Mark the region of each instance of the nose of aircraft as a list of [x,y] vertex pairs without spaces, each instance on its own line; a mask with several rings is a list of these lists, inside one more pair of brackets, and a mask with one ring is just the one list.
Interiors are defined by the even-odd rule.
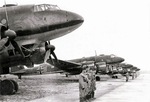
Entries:
[[116,57],[114,61],[117,63],[120,63],[124,61],[124,58],[120,57]]
[[125,59],[121,57],[119,57],[118,60],[120,63],[124,61]]
[[83,17],[78,14],[72,12],[66,11],[67,22],[68,21],[72,20],[79,21],[80,21],[81,24],[84,20]]
[[66,11],[66,18],[67,22],[70,22],[69,25],[74,25],[72,26],[76,25],[76,27],[79,27],[84,21],[83,17],[78,14],[72,12]]
[[124,61],[124,58],[118,57],[113,57],[115,58],[108,59],[108,63],[111,63],[109,64],[114,63],[120,63]]

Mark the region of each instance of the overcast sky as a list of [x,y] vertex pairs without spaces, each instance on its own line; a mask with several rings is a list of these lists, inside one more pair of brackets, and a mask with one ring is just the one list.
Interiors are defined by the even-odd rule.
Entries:
[[[84,19],[85,20],[82,26],[77,29],[71,33],[60,38],[51,41],[51,42],[56,48],[55,52],[56,52],[58,58],[67,60],[68,59],[78,58],[86,56],[91,56],[95,55],[95,49],[97,53],[97,55],[102,54],[114,54],[121,57],[125,58],[126,62],[134,65],[142,69],[150,69],[150,13],[150,0],[34,0],[36,1],[28,0],[8,0],[5,2],[9,3],[24,4],[44,4],[42,3],[58,5],[61,9],[62,9],[74,12],[80,14]],[[1,0],[0,3],[2,5],[4,4],[4,0]]]

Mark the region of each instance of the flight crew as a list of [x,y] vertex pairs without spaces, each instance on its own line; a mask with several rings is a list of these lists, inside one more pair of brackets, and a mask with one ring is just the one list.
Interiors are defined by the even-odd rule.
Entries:
[[94,92],[96,89],[96,84],[95,73],[92,69],[91,70],[89,66],[83,66],[83,70],[79,77],[79,86],[80,98],[80,102],[89,102],[91,98],[94,98],[94,93],[96,92]]
[[90,70],[89,66],[86,70],[86,75],[88,79],[88,81],[87,86],[88,84],[87,89],[88,87],[87,91],[86,95],[87,93],[86,97],[89,101],[91,98],[92,85],[91,87],[92,83],[92,80],[91,82],[92,78],[90,71]]
[[79,76],[79,90],[80,102],[88,102],[87,98],[88,86],[88,79],[86,73],[87,73],[86,70],[87,66],[83,66],[83,70],[81,74]]
[[91,76],[91,98],[94,98],[96,87],[96,81],[95,72],[92,70],[90,70]]
[[129,78],[129,73],[127,72],[125,76],[126,76],[126,82],[128,82]]

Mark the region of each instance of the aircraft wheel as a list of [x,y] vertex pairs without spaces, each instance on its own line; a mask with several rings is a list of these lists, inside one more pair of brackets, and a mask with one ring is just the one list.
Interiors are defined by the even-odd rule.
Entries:
[[1,91],[1,95],[11,95],[15,93],[15,87],[12,81],[7,79],[2,81],[1,80],[0,87]]
[[118,79],[118,76],[115,76],[116,79]]
[[18,75],[18,79],[22,79],[22,76],[20,75]]
[[17,82],[13,80],[10,81],[12,81],[14,85],[15,93],[18,91],[19,87]]
[[134,80],[134,75],[135,77],[134,73],[132,76],[132,80]]
[[115,78],[115,76],[112,76],[112,78]]
[[96,81],[100,81],[102,79],[98,76],[96,76]]
[[135,78],[137,78],[137,73],[135,73]]
[[66,77],[68,77],[68,74],[66,74]]

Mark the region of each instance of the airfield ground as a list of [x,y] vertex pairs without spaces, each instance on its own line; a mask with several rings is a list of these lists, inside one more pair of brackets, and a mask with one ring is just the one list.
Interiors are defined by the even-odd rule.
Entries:
[[[49,74],[45,75],[41,75],[27,76],[23,76],[21,80],[17,79],[17,77],[16,76],[8,75],[7,78],[11,78],[17,81],[19,85],[19,91],[14,95],[5,95],[7,96],[0,95],[0,102],[28,102],[26,101],[35,102],[79,102],[78,76],[71,76],[67,78],[65,75],[57,74]],[[130,80],[129,82],[125,82],[125,78],[115,79],[111,79],[110,77],[106,76],[102,76],[102,81],[96,83],[97,88],[95,96],[95,100],[91,100],[94,102],[150,102],[150,97],[147,96],[150,94],[150,90],[149,85],[150,87],[150,74],[141,74],[138,78],[134,80]],[[145,99],[147,101],[141,101],[142,99],[144,100]],[[144,89],[147,88],[148,88],[148,89]]]

